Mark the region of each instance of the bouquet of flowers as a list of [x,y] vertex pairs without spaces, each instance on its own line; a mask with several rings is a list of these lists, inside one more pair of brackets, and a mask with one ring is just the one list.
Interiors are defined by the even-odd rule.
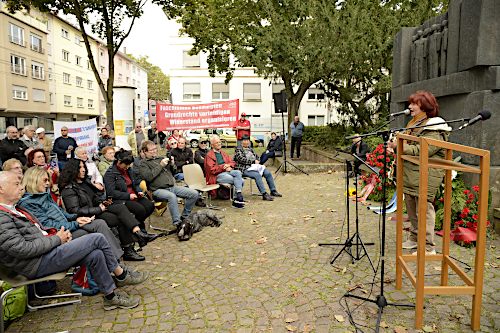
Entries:
[[[360,178],[362,186],[366,186],[372,183],[376,183],[376,185],[371,193],[368,198],[369,200],[380,201],[382,200],[382,181],[384,170],[383,171],[384,161],[384,151],[383,144],[379,144],[372,152],[367,154],[366,163],[369,165],[380,169],[378,174],[371,173],[373,174],[362,175]],[[391,151],[387,151],[386,165],[387,167],[386,176],[387,174],[386,182],[387,198],[390,198],[395,190],[395,187],[390,178],[392,174],[395,167],[395,154]]]

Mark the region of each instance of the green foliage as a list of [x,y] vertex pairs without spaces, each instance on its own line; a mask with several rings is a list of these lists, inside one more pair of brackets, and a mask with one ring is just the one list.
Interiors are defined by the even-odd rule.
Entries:
[[[114,75],[114,58],[124,40],[128,37],[136,19],[142,15],[142,9],[147,0],[118,0],[110,1],[88,0],[84,1],[70,0],[5,0],[7,6],[11,12],[35,8],[45,13],[51,13],[56,14],[60,12],[75,18],[82,35],[87,52],[88,58],[95,77],[106,102],[106,115],[108,123],[113,127],[113,97]],[[108,78],[106,84],[102,81],[96,65],[92,51],[87,25],[91,26],[92,33],[97,35],[106,43],[106,47],[108,51]],[[125,20],[129,24],[124,24]]]
[[306,126],[303,137],[303,141],[311,142],[318,146],[322,148],[327,148],[334,149],[341,146],[345,145],[345,137],[350,130],[349,128],[341,124],[329,124],[326,126]]
[[[460,176],[458,176],[453,179],[452,184],[451,216],[452,227],[458,215],[462,210],[467,200],[464,190],[466,190],[466,186],[464,182]],[[444,185],[441,185],[435,198],[435,202],[434,203],[436,215],[435,222],[435,230],[443,230],[444,208]]]
[[148,74],[148,99],[157,100],[170,100],[170,80],[169,76],[165,75],[159,67],[150,63],[147,56],[140,56],[138,59],[131,55],[127,55],[131,58],[137,62]]

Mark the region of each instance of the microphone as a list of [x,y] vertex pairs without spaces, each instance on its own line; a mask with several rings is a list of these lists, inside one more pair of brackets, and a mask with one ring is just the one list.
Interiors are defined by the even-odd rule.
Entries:
[[408,115],[412,112],[408,109],[404,109],[406,110],[390,114],[390,118],[391,117],[402,115]]
[[460,126],[457,130],[460,130],[469,126],[481,120],[486,120],[490,118],[491,118],[491,112],[487,110],[483,110],[475,117],[471,119],[466,123]]

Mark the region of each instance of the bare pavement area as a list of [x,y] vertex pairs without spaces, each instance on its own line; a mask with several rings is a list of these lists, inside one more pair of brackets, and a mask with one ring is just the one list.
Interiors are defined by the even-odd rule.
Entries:
[[[375,275],[366,257],[352,264],[349,256],[344,252],[332,266],[329,262],[341,247],[319,247],[318,242],[343,242],[346,238],[345,213],[345,182],[342,172],[307,174],[281,174],[277,179],[277,188],[284,195],[273,202],[264,202],[260,196],[251,196],[248,180],[244,188],[245,199],[249,201],[245,209],[234,209],[226,202],[217,200],[213,202],[225,209],[218,212],[225,217],[221,228],[206,228],[186,242],[179,242],[175,235],[161,238],[145,247],[143,251],[147,261],[128,264],[134,268],[151,272],[150,279],[140,286],[125,287],[127,292],[141,297],[142,303],[135,309],[103,311],[101,296],[84,297],[81,304],[55,308],[28,313],[8,327],[8,332],[303,332],[355,332],[354,327],[350,325],[343,296],[349,290],[358,295],[373,298],[379,294],[380,282],[380,271]],[[471,297],[428,296],[425,300],[423,332],[471,332],[470,321]],[[500,332],[500,240],[488,238],[486,257],[481,328],[481,332]],[[415,292],[408,279],[404,278],[402,290],[395,290],[395,222],[389,221],[387,227],[385,294],[389,302],[414,303]],[[360,234],[364,242],[374,242],[375,246],[367,246],[370,258],[377,268],[380,255],[379,216],[359,205]],[[382,332],[414,332],[414,308],[385,307],[382,319]],[[377,309],[376,305],[351,298],[347,300],[353,318],[363,332],[374,332]],[[465,264],[474,265],[474,250],[451,244],[451,254]],[[426,268],[429,283],[438,283],[439,263],[429,263]],[[170,225],[170,217],[167,211],[163,218],[152,216],[156,224]],[[351,204],[351,226],[354,226],[354,205]],[[69,286],[69,278],[59,283],[59,287]],[[458,278],[451,273],[450,283],[458,283]]]

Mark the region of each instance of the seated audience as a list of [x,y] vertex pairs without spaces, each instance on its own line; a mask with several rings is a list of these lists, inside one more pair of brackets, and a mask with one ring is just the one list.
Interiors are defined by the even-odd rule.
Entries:
[[18,159],[12,158],[5,161],[2,166],[2,170],[5,171],[10,171],[16,174],[21,177],[23,176],[23,167],[21,163]]
[[[8,172],[0,172],[0,263],[8,269],[29,279],[34,279],[65,271],[74,266],[86,265],[104,296],[103,303],[105,311],[117,308],[131,309],[139,305],[139,298],[130,296],[123,291],[115,292],[116,286],[121,286],[140,284],[148,278],[148,274],[123,268],[119,265],[113,252],[105,237],[98,232],[73,239],[71,232],[63,227],[58,231],[53,228],[47,229],[38,223],[37,219],[26,211],[15,206],[24,191],[21,180],[15,174]],[[111,272],[115,275],[116,283],[114,281]]]
[[175,129],[171,132],[173,133],[168,137],[167,142],[167,150],[171,150],[171,149],[175,148],[172,143],[178,144],[177,143],[180,137],[179,130]]
[[113,147],[107,146],[109,147],[104,147],[101,152],[102,157],[101,155],[100,161],[98,164],[98,169],[101,175],[104,176],[105,172],[113,165],[113,162],[115,158],[115,148]]
[[89,217],[93,216],[105,220],[109,228],[118,227],[120,241],[124,251],[123,260],[140,261],[146,259],[134,250],[134,242],[138,241],[141,247],[156,239],[158,236],[142,232],[140,227],[140,223],[128,209],[124,204],[115,204],[109,199],[102,201],[97,193],[97,189],[87,180],[87,170],[84,162],[76,159],[72,159],[67,162],[68,167],[63,168],[59,181],[59,186],[65,207],[68,213]]
[[[256,154],[250,146],[250,137],[247,135],[243,135],[241,147],[237,147],[235,152],[234,159],[236,163],[235,169],[240,170],[242,173],[243,177],[248,177],[254,179],[258,188],[260,193],[262,194],[263,200],[269,201],[273,201],[273,197],[281,197],[282,195],[277,192],[272,173],[263,166],[263,171],[261,175],[260,170],[253,170],[251,165],[260,165],[260,162]],[[265,178],[270,190],[270,196],[266,191],[262,177]]]
[[204,167],[207,184],[229,184],[234,185],[236,194],[233,200],[233,206],[239,208],[243,208],[244,202],[242,191],[244,183],[241,171],[234,169],[235,163],[229,156],[229,155],[222,150],[222,145],[219,136],[213,135],[210,139],[212,149],[206,154]]
[[75,158],[79,159],[85,163],[87,170],[87,175],[95,188],[102,192],[104,191],[104,185],[103,178],[98,169],[96,165],[92,160],[88,158],[88,153],[86,147],[77,147],[75,150]]
[[[130,151],[126,151],[122,149],[115,154],[115,160],[111,168],[108,169],[104,176],[104,180],[107,196],[112,198],[114,203],[119,204],[124,204],[134,215],[136,219],[140,222],[140,226],[145,226],[144,221],[154,212],[154,204],[146,198],[144,193],[140,190],[137,180],[133,171],[130,167],[135,160]],[[143,232],[147,232],[143,228]]]
[[177,143],[177,147],[170,150],[170,155],[173,159],[175,166],[174,174],[174,178],[179,181],[180,180],[184,180],[184,176],[182,170],[182,166],[189,164],[193,164],[193,153],[190,148],[186,147],[186,141],[184,137],[180,137]]
[[148,130],[148,139],[156,144],[158,144],[163,147],[164,140],[165,142],[166,134],[162,131],[158,131],[156,121],[152,121],[150,124],[151,128],[149,129]]
[[277,136],[275,132],[271,132],[271,139],[268,144],[265,152],[261,155],[260,160],[260,164],[264,165],[266,161],[270,158],[273,158],[277,156],[282,156],[283,152],[283,142],[280,137]]
[[21,163],[21,165],[26,165],[26,157],[25,153],[28,148],[19,138],[19,133],[18,129],[14,126],[9,126],[6,130],[6,137],[2,140],[0,140],[0,161],[4,162],[12,158],[18,159]]
[[[172,173],[174,165],[171,159],[158,157],[158,149],[154,142],[148,140],[144,142],[141,150],[144,155],[144,159],[140,162],[139,171],[141,178],[145,180],[149,189],[152,193],[154,201],[167,201],[172,220],[172,222],[178,229],[181,225],[182,219],[188,217],[199,197],[199,193],[195,190],[185,187],[175,186],[175,180]],[[178,197],[185,199],[184,209],[181,216],[178,206]]]
[[46,157],[44,149],[39,148],[33,150],[28,154],[27,159],[27,167],[32,168],[30,167],[36,166],[40,167],[46,170],[49,174],[49,178],[51,182],[50,187],[50,191],[53,199],[57,202],[58,198],[59,192],[57,185],[58,180],[60,173],[57,163],[52,163],[50,164],[46,163]]
[[101,133],[98,140],[98,149],[101,150],[106,147],[111,146],[113,146],[113,140],[111,136],[109,135],[108,130],[105,126],[101,129]]
[[209,150],[208,147],[208,140],[203,140],[199,142],[199,146],[197,151],[195,152],[194,157],[194,162],[201,166],[201,167],[204,173],[205,172],[204,168],[204,164],[205,158]]
[[26,188],[26,192],[19,202],[19,206],[37,218],[38,222],[46,228],[54,228],[58,230],[62,227],[71,232],[74,239],[90,233],[100,233],[104,235],[118,261],[123,254],[119,241],[103,220],[92,217],[80,217],[76,214],[70,214],[66,212],[55,203],[48,191],[50,187],[50,178],[46,169],[35,166],[28,169],[25,173],[23,180],[23,184]]

